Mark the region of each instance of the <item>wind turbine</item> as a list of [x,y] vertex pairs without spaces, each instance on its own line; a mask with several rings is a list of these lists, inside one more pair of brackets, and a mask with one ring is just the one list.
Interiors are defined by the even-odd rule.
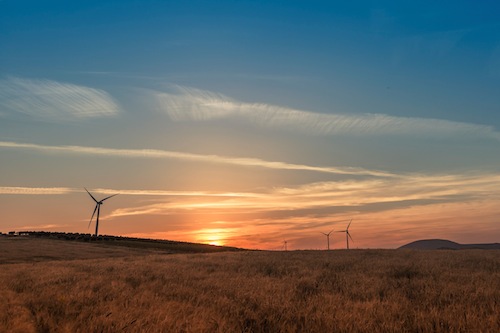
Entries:
[[89,227],[96,212],[97,211],[96,221],[95,236],[96,238],[98,235],[99,218],[100,212],[100,207],[103,203],[106,200],[112,197],[118,195],[116,194],[112,195],[105,198],[99,201],[95,199],[95,197],[85,188],[86,191],[94,201],[95,201],[96,205],[89,223],[88,227]]
[[330,250],[330,243],[329,239],[330,235],[334,230],[329,231],[331,232],[326,233],[320,232],[322,234],[326,236],[327,238],[327,249]]
[[284,251],[287,251],[287,243],[289,243],[285,240],[284,239],[283,245]]
[[341,231],[336,231],[339,232],[345,232],[346,234],[346,239],[347,249],[349,249],[349,237],[352,241],[353,240],[349,232],[349,228],[352,222],[352,219],[351,219],[346,229]]

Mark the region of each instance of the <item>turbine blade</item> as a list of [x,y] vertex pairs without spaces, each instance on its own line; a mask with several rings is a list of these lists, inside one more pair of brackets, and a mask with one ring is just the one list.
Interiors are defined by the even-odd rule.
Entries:
[[347,230],[348,230],[352,222],[352,219],[351,219],[347,228]]
[[119,194],[115,194],[110,196],[109,196],[101,200],[101,202],[102,202],[108,199],[117,195]]
[[335,230],[333,229],[327,234],[329,235]]
[[329,236],[325,233],[321,232],[320,233],[326,236]]
[[353,241],[353,240],[349,232],[347,232],[348,237]]
[[97,203],[98,202],[92,194],[85,188],[84,188],[93,200]]
[[98,204],[96,205],[91,218],[89,222],[88,227],[89,228],[93,218],[95,214],[97,209],[98,209]]

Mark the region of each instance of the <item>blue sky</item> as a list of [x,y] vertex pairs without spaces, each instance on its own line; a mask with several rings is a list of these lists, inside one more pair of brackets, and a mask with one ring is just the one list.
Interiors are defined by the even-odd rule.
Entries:
[[[276,248],[285,237],[294,248],[323,248],[320,232],[354,219],[359,247],[394,247],[419,238],[447,238],[463,242],[493,242],[499,239],[498,212],[494,204],[499,197],[500,87],[500,7],[497,3],[460,1],[447,4],[433,2],[233,1],[4,1],[0,5],[0,209],[10,211],[0,222],[0,230],[34,227],[62,231],[85,232],[90,208],[83,185],[99,194],[123,193],[103,206],[103,233],[199,241],[262,248]],[[384,241],[378,234],[389,230],[400,230]]]

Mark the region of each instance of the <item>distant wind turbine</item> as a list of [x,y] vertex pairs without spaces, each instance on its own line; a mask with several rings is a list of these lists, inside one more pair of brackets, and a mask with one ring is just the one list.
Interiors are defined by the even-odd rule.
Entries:
[[352,222],[352,219],[351,219],[346,229],[341,231],[336,231],[339,232],[345,232],[346,234],[346,239],[347,249],[349,249],[349,237],[353,242],[353,240],[349,232],[349,228]]
[[103,203],[106,200],[114,196],[118,195],[119,194],[115,194],[107,197],[99,201],[95,199],[95,198],[85,187],[85,189],[92,199],[95,201],[96,205],[89,223],[88,227],[89,227],[96,212],[97,211],[96,221],[95,236],[96,238],[98,235],[99,218],[100,212],[100,207]]
[[289,243],[285,240],[283,243],[284,252],[285,251],[287,251],[287,243]]
[[327,238],[327,249],[330,250],[330,243],[329,239],[330,235],[334,230],[329,231],[331,232],[326,233],[320,232],[322,234],[326,236]]

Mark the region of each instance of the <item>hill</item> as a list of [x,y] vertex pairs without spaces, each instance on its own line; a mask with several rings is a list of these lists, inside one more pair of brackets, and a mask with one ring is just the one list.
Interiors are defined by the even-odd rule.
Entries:
[[110,258],[147,255],[154,254],[197,253],[206,253],[236,251],[243,250],[238,248],[175,241],[109,236],[102,236],[94,237],[87,234],[53,233],[49,232],[23,232],[17,235],[0,235],[0,264],[28,262],[37,262],[49,260],[64,260]]
[[426,250],[449,249],[453,250],[468,249],[500,249],[500,243],[480,244],[460,244],[452,241],[439,239],[429,239],[427,240],[418,240],[402,246],[398,249],[411,249]]

